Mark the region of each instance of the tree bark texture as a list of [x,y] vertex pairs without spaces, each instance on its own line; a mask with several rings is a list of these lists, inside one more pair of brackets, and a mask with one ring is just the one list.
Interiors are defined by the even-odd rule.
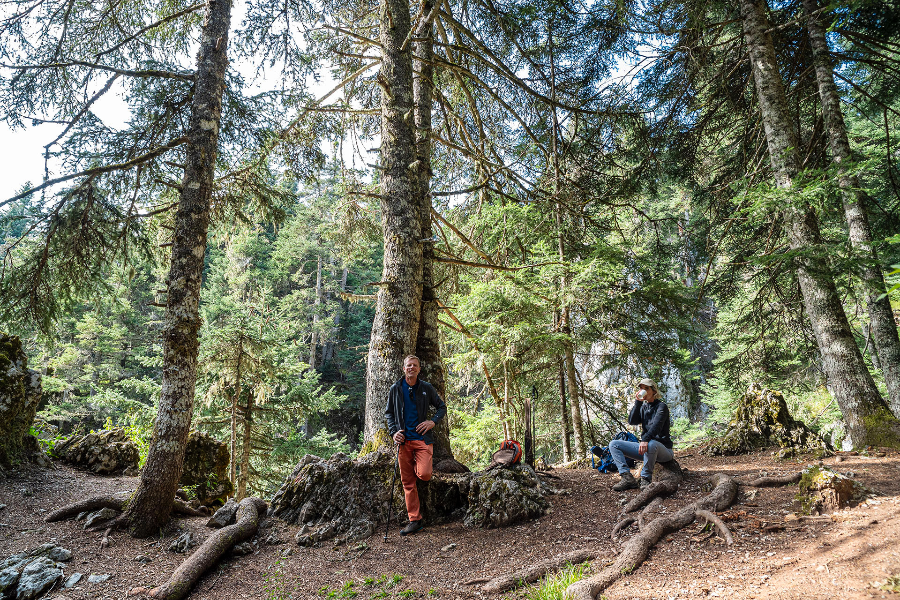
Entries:
[[243,500],[247,495],[247,488],[249,479],[250,461],[250,456],[252,448],[252,428],[254,404],[253,398],[252,387],[251,387],[248,394],[247,403],[243,416],[244,429],[242,447],[241,466],[240,475],[238,479],[237,500]]
[[[435,7],[433,0],[424,0],[420,12],[423,18],[414,33],[413,54],[413,82],[416,159],[419,165],[416,192],[419,203],[421,231],[421,239],[431,239],[433,235],[431,218],[432,200],[430,189],[432,173],[431,163],[432,149],[431,139],[433,92],[433,26],[431,14]],[[438,308],[434,286],[434,244],[426,241],[422,246],[422,292],[421,311],[415,351],[421,362],[421,378],[432,384],[443,400],[447,402],[445,375],[441,353],[438,320]],[[449,434],[449,415],[436,424],[434,430],[433,459],[435,466],[444,460],[453,458]]]
[[230,453],[230,474],[232,483],[236,481],[236,463],[237,457],[236,450],[238,405],[241,391],[241,374],[243,347],[243,335],[239,333],[235,379],[234,394],[232,398],[230,421]]
[[887,387],[889,405],[894,415],[900,418],[900,342],[889,299],[886,295],[886,285],[876,251],[872,245],[872,234],[866,205],[867,195],[861,188],[856,177],[846,171],[846,167],[853,159],[840,102],[840,95],[834,79],[834,74],[825,30],[818,15],[818,0],[803,0],[822,108],[832,159],[839,169],[839,184],[851,244],[862,265],[859,274],[864,290],[870,322],[870,329]]
[[412,62],[409,50],[402,48],[411,28],[408,0],[380,0],[380,41],[382,48],[382,63],[377,79],[381,89],[382,114],[381,179],[381,200],[384,253],[382,278],[379,284],[367,365],[367,382],[364,436],[366,441],[372,440],[378,430],[384,428],[384,410],[390,386],[402,375],[402,358],[414,351],[420,317],[422,290],[422,255],[420,206],[417,200],[416,189],[420,166],[416,158],[414,127],[412,81]]
[[[811,322],[821,356],[823,369],[833,394],[841,410],[854,446],[875,445],[895,446],[900,442],[900,423],[894,418],[880,394],[857,346],[837,291],[819,231],[817,218],[812,208],[788,206],[784,213],[791,249],[798,253],[795,263],[806,312]],[[799,146],[797,133],[790,117],[772,40],[768,32],[767,5],[765,0],[741,0],[743,28],[749,49],[758,102],[766,135],[771,163],[778,188],[790,191],[800,170],[800,163],[796,151]]]
[[559,367],[559,384],[561,407],[562,442],[563,452],[563,462],[568,462],[572,460],[571,455],[571,440],[569,430],[569,422],[565,372],[564,364],[560,360]]
[[319,317],[318,312],[323,302],[323,258],[319,254],[317,262],[316,282],[312,321],[312,328],[310,349],[309,364],[311,369],[315,369],[317,364],[318,329]]
[[200,323],[199,304],[217,152],[223,92],[228,61],[226,51],[230,26],[231,4],[229,0],[210,1],[207,8],[197,60],[197,72],[191,110],[182,189],[175,220],[170,268],[167,280],[168,298],[164,320],[162,389],[156,421],[147,461],[141,472],[140,483],[127,508],[128,531],[138,538],[154,534],[168,520],[180,476],[191,422],[196,378]]
[[149,591],[148,595],[156,600],[180,600],[186,597],[203,574],[216,564],[223,555],[234,546],[253,537],[258,529],[260,518],[265,515],[267,508],[266,502],[258,498],[245,498],[240,504],[236,514],[236,523],[222,528],[210,535],[204,543],[179,566],[165,583]]

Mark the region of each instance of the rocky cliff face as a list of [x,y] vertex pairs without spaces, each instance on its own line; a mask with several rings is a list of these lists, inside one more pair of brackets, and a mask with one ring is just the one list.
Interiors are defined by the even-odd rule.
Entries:
[[[648,376],[646,369],[636,359],[630,358],[626,360],[624,365],[604,366],[610,362],[611,349],[607,349],[599,342],[592,346],[590,355],[578,361],[578,368],[586,387],[594,391],[611,405],[630,407],[634,397],[636,381]],[[702,403],[699,393],[699,385],[704,381],[705,373],[701,370],[700,379],[693,383],[688,373],[684,373],[672,365],[664,365],[661,370],[662,375],[656,379],[662,398],[668,405],[672,419],[683,417],[693,420],[703,420],[708,411],[708,407]],[[712,349],[703,349],[712,356]]]
[[34,452],[37,446],[34,440],[27,440],[30,436],[28,432],[33,423],[36,411],[42,394],[40,373],[27,368],[27,358],[18,337],[0,333],[0,465],[9,466],[23,459],[30,452]]

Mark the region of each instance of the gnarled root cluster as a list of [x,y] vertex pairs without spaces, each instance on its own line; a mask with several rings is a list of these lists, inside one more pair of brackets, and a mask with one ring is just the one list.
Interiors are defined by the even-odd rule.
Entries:
[[684,476],[676,461],[661,466],[654,483],[643,490],[624,507],[622,516],[611,532],[613,540],[626,528],[637,521],[640,532],[623,544],[621,552],[612,564],[596,575],[573,584],[566,589],[566,597],[572,600],[593,600],[603,591],[620,578],[632,572],[645,561],[652,547],[664,536],[690,525],[695,519],[700,518],[715,526],[728,545],[733,544],[733,538],[727,526],[716,514],[731,505],[736,498],[739,484],[751,487],[764,487],[786,485],[796,483],[800,480],[800,473],[738,481],[724,474],[718,473],[712,476],[713,489],[708,495],[684,507],[671,516],[660,517],[648,522],[645,517],[660,501],[660,497],[675,492]]
[[[660,517],[644,525],[643,529],[624,544],[620,553],[613,564],[594,576],[577,582],[569,586],[566,591],[566,596],[573,600],[594,600],[598,595],[621,577],[630,573],[646,560],[652,547],[664,536],[685,527],[694,521],[698,511],[708,511],[712,512],[724,510],[733,502],[737,494],[738,484],[730,477],[723,474],[715,474],[712,479],[714,487],[710,494],[684,507],[671,516]],[[639,496],[649,492],[652,486],[662,482],[656,482],[642,492]]]

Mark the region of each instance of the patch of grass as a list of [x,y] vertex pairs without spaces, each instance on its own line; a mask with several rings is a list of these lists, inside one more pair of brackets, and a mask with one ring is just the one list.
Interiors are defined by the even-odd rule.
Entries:
[[900,593],[900,575],[895,575],[888,578],[880,587],[881,590],[896,593]]
[[397,594],[400,598],[410,598],[416,594],[416,591],[412,589],[407,589]]
[[293,590],[289,590],[283,565],[283,559],[278,559],[271,570],[265,575],[265,600],[289,600],[292,596]]
[[526,600],[560,600],[564,598],[563,594],[568,586],[577,581],[582,580],[588,567],[585,564],[574,566],[568,563],[565,568],[557,574],[549,576],[541,580],[537,586],[532,586],[527,589]]

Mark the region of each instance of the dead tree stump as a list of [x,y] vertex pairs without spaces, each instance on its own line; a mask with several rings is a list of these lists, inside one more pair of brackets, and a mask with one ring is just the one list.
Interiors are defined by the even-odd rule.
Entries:
[[786,449],[825,453],[831,451],[828,443],[802,423],[793,419],[782,394],[753,383],[739,401],[734,417],[728,426],[726,434],[709,442],[701,452],[710,455],[735,455],[774,445]]
[[846,476],[824,467],[814,466],[804,470],[800,475],[799,482],[799,494],[797,499],[800,504],[800,512],[807,515],[821,513],[830,513],[847,505],[860,491],[858,483]]

